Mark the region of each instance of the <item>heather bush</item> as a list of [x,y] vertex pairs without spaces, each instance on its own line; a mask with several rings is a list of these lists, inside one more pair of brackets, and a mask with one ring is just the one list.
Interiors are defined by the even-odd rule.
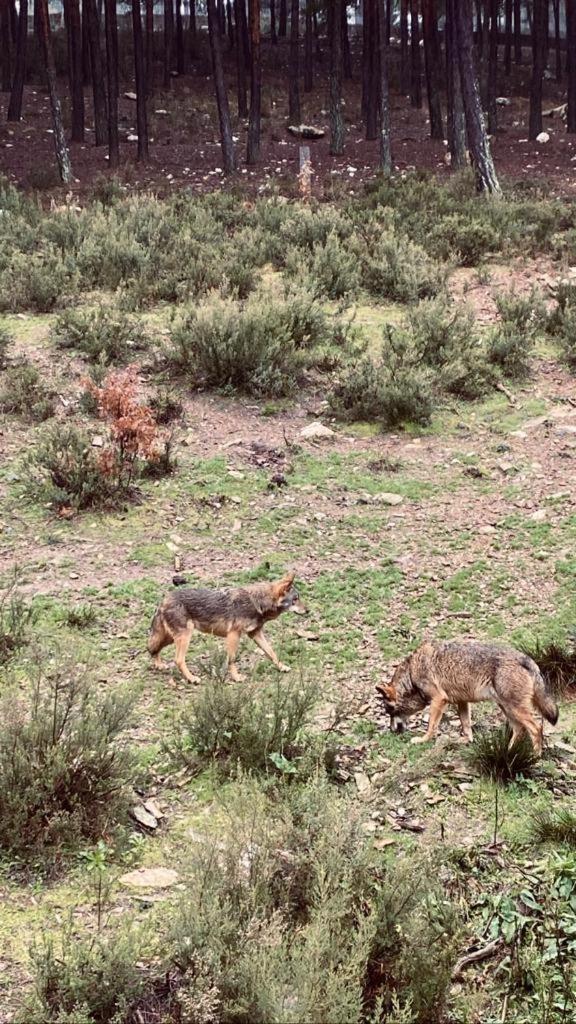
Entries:
[[40,443],[28,456],[24,463],[27,477],[26,490],[31,497],[40,502],[49,504],[59,510],[70,508],[78,510],[89,508],[105,507],[113,503],[115,496],[111,480],[102,474],[99,467],[97,450],[92,445],[90,436],[83,430],[72,424],[57,425],[46,431]]
[[7,364],[8,351],[12,344],[13,339],[9,331],[0,324],[0,370],[5,369]]
[[438,388],[463,399],[474,399],[487,392],[494,383],[495,374],[487,358],[485,346],[476,329],[473,312],[457,304],[451,304],[445,297],[433,300],[424,300],[411,309],[408,316],[408,324],[417,350],[423,363],[434,369],[438,376]]
[[368,240],[368,245],[363,238],[359,244],[358,258],[361,266],[361,279],[362,285],[370,295],[404,303],[412,303],[424,298],[435,296],[442,292],[445,286],[447,274],[447,267],[430,257],[422,247],[399,233],[389,230],[380,231],[376,225],[376,230]]
[[5,413],[16,414],[28,422],[35,423],[43,422],[53,416],[55,409],[55,398],[54,393],[50,387],[44,383],[40,371],[30,363],[23,361],[7,369],[2,376],[0,395],[0,411]]
[[37,617],[35,607],[24,598],[19,589],[20,575],[16,568],[11,580],[0,596],[0,667],[5,665],[27,644],[31,629]]
[[66,258],[53,247],[46,246],[44,250],[30,253],[15,251],[0,274],[0,310],[16,312],[22,311],[49,312],[76,292],[78,281],[72,260]]
[[58,316],[51,330],[51,337],[59,348],[67,349],[71,348],[83,354],[88,360],[101,366],[128,362],[138,349],[144,348],[147,343],[147,334],[142,324],[119,309],[105,306],[100,306],[94,310],[75,308],[68,309]]

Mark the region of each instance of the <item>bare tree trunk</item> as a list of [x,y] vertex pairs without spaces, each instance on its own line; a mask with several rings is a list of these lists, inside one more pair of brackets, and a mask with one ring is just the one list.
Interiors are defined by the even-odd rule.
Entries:
[[260,0],[249,0],[249,7],[251,74],[250,110],[247,145],[247,163],[251,165],[257,162],[260,151],[261,105],[262,71],[260,48]]
[[119,91],[118,76],[118,46],[117,23],[117,0],[105,0],[105,22],[108,94],[108,133],[109,155],[109,167],[113,169],[117,168],[119,164],[118,100]]
[[87,18],[90,50],[90,60],[94,107],[95,146],[105,145],[108,139],[107,122],[107,111],[103,55],[102,54],[100,35],[100,26],[96,0],[84,0],[84,13]]
[[[561,46],[560,0],[553,0],[554,24],[555,46],[555,75],[557,83],[562,81],[562,44]],[[567,0],[568,4],[571,2]]]
[[400,87],[403,95],[407,95],[410,90],[410,74],[409,51],[408,24],[408,0],[400,0]]
[[301,112],[299,80],[299,0],[291,0],[290,33],[289,74],[289,116],[292,124],[299,124],[301,117]]
[[89,17],[85,5],[83,5],[81,18],[82,28],[82,60],[83,82],[85,86],[91,85],[92,81],[91,72],[90,41],[89,34]]
[[153,91],[154,75],[154,0],[145,0],[145,53],[146,75],[147,84],[150,95]]
[[342,44],[341,21],[341,8],[342,0],[332,0],[327,9],[329,50],[330,56],[329,85],[330,133],[330,154],[335,155],[341,155],[344,149],[344,126],[341,107],[342,93]]
[[277,35],[276,18],[276,0],[270,0],[270,37],[272,45],[277,45],[278,39]]
[[9,10],[7,0],[0,0],[0,70],[1,74],[0,81],[0,88],[2,92],[10,92],[12,84],[11,63],[11,41],[10,18]]
[[197,28],[196,7],[196,0],[190,0],[190,9],[189,30],[188,34],[189,40],[189,52],[191,58],[196,55],[197,36],[198,32]]
[[576,133],[576,5],[574,0],[567,0],[566,8],[567,22],[567,51],[568,55],[567,72],[568,76],[567,95],[567,133]]
[[239,0],[239,27],[238,31],[242,32],[244,62],[246,71],[250,72],[251,67],[250,60],[250,41],[246,11],[246,0]]
[[228,47],[230,52],[234,51],[235,41],[235,30],[232,15],[232,6],[230,0],[226,0],[226,15],[228,38]]
[[490,25],[489,32],[489,52],[487,82],[487,98],[488,132],[493,136],[497,131],[497,106],[496,102],[497,90],[497,69],[498,47],[498,0],[489,0]]
[[380,73],[379,80],[380,144],[379,148],[381,169],[385,175],[390,175],[392,171],[392,164],[389,91],[388,78],[388,60],[389,40],[387,14],[390,10],[390,0],[378,0],[377,16],[378,20],[379,66]]
[[144,49],[140,0],[132,0],[132,17],[135,71],[135,80],[137,100],[137,123],[138,145],[137,158],[139,162],[145,163],[149,160],[148,139],[148,129],[146,103],[149,87],[146,78],[146,69]]
[[176,61],[176,69],[179,75],[184,75],[186,71],[184,36],[181,4],[181,0],[175,0],[175,39]]
[[513,0],[514,24],[514,59],[516,64],[522,64],[522,55],[521,24],[522,20],[521,17],[522,9],[521,0]]
[[164,86],[166,89],[170,88],[172,80],[174,40],[174,9],[173,0],[164,0]]
[[455,169],[465,168],[467,160],[466,129],[464,111],[463,107],[456,35],[455,12],[455,4],[459,0],[446,0],[446,23],[445,27],[446,49],[446,68],[447,76],[446,80],[447,102],[447,130],[449,150],[451,158],[451,166]]
[[26,60],[28,25],[28,0],[20,0],[20,8],[18,22],[18,30],[14,76],[6,119],[10,122],[21,121],[22,106]]
[[17,43],[18,31],[18,13],[16,7],[16,0],[6,0],[8,7],[10,30],[11,36],[12,48],[15,49]]
[[352,58],[348,28],[347,6],[345,0],[343,0],[341,7],[342,44],[342,57],[343,77],[347,80],[352,80],[353,76]]
[[363,52],[364,67],[363,80],[366,93],[365,106],[365,133],[367,141],[378,138],[378,119],[379,115],[378,106],[379,85],[377,0],[364,0],[364,6],[365,32],[363,42]]
[[542,130],[542,103],[543,77],[545,66],[546,26],[548,15],[548,0],[533,0],[532,50],[533,58],[530,97],[529,123],[528,136],[533,141]]
[[456,39],[460,66],[462,93],[466,122],[469,150],[475,173],[477,191],[500,196],[501,191],[495,170],[486,131],[480,98],[478,82],[474,66],[471,0],[455,0],[457,35]]
[[313,52],[313,25],[312,0],[306,0],[305,13],[305,35],[304,58],[304,91],[308,93],[313,91],[314,81]]
[[56,85],[56,72],[52,45],[48,6],[48,0],[38,0],[38,5],[40,40],[51,106],[55,148],[61,180],[65,185],[72,181],[72,172],[68,149],[63,128],[61,108]]
[[79,0],[64,0],[64,17],[66,27],[69,83],[71,103],[71,137],[74,142],[84,142],[84,104],[83,81],[82,52],[82,31]]
[[229,107],[223,66],[221,34],[215,0],[207,0],[208,20],[209,35],[211,48],[214,80],[219,117],[224,170],[228,174],[235,170],[235,156]]
[[412,106],[418,109],[422,107],[421,68],[420,35],[418,9],[418,0],[410,0],[411,43],[411,93],[410,97]]
[[513,23],[513,0],[505,0],[505,73],[507,77],[511,75],[512,57],[512,45]]
[[246,80],[246,66],[244,50],[244,36],[242,30],[240,7],[244,0],[234,0],[234,8],[236,28],[236,59],[237,81],[237,104],[238,116],[242,118],[248,117],[247,85]]
[[279,38],[286,38],[287,34],[287,0],[280,0],[279,17],[279,23],[278,34]]
[[316,59],[318,63],[322,63],[323,55],[320,40],[319,23],[316,8],[313,8],[313,21],[315,44]]
[[444,133],[441,104],[440,87],[441,56],[438,35],[436,0],[422,0],[424,48],[427,91],[430,122],[430,134],[432,138],[443,139]]

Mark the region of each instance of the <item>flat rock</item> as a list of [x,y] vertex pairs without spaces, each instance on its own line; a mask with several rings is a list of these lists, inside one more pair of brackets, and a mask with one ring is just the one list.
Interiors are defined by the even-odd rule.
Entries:
[[488,524],[484,524],[486,525],[480,526],[478,532],[483,535],[491,535],[495,534],[498,530],[493,526]]
[[138,805],[133,807],[132,807],[130,812],[132,816],[138,823],[151,830],[156,830],[158,823],[155,817],[142,805]]
[[165,816],[156,802],[152,799],[148,799],[148,800],[144,802],[144,807],[155,819],[160,820]]
[[300,436],[306,439],[328,439],[336,436],[335,431],[318,421],[314,421],[303,428],[300,432]]
[[311,125],[299,124],[301,125],[292,125],[288,126],[288,131],[292,134],[300,138],[309,139],[323,138],[326,133],[324,129],[321,129]]
[[543,131],[538,134],[535,141],[540,144],[544,144],[550,142],[550,137],[549,133]]
[[122,875],[119,880],[124,885],[138,889],[160,889],[167,888],[175,884],[178,880],[178,875],[176,871],[161,867],[154,868],[144,868],[135,870]]
[[404,500],[403,496],[396,493],[388,492],[380,492],[374,495],[374,500],[379,503],[394,506],[401,504]]
[[137,100],[137,94],[134,92],[124,92],[124,97],[132,101],[136,102]]
[[363,772],[358,771],[354,773],[354,780],[358,791],[360,795],[364,795],[368,793],[371,789],[371,785],[370,780],[367,775]]

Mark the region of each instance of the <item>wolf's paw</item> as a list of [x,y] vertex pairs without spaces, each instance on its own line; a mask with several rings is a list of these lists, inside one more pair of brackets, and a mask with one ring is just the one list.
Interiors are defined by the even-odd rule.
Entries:
[[278,671],[285,673],[291,671],[290,666],[286,665],[280,662],[277,666]]
[[414,745],[417,744],[421,744],[425,743],[429,741],[429,737],[425,735],[421,736],[417,736],[412,738],[410,742]]

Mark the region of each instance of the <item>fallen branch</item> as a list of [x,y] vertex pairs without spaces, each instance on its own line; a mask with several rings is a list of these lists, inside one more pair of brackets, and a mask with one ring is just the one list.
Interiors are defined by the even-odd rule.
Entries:
[[462,957],[456,964],[452,973],[452,980],[456,980],[469,965],[482,961],[496,954],[504,944],[504,940],[500,937],[481,948]]
[[495,386],[497,390],[501,392],[506,396],[510,403],[513,407],[517,407],[517,402],[514,396],[502,383],[498,382]]

